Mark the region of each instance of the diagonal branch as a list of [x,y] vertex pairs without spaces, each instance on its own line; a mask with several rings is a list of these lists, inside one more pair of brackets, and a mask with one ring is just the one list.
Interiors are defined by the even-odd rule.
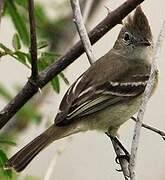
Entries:
[[[128,0],[125,2],[115,10],[113,11],[92,30],[88,33],[91,43],[92,44],[93,44],[99,40],[102,37],[111,29],[116,25],[120,23],[123,18],[125,17],[141,3],[145,0]],[[37,83],[40,88],[44,87],[47,83],[51,81],[54,77],[68,66],[84,53],[84,49],[82,44],[80,41],[74,45],[67,53],[56,62],[51,65],[39,75]],[[36,86],[28,81],[20,92],[2,109],[0,113],[0,128],[2,128],[16,113],[26,102],[34,96],[38,89],[37,90]]]
[[[165,132],[156,128],[146,124],[142,123],[142,127],[147,129],[158,134],[159,135],[165,140]],[[138,120],[134,117],[130,118],[135,121],[136,123],[137,121]]]
[[35,14],[34,3],[34,1],[32,0],[28,0],[28,9],[29,13],[30,29],[31,44],[30,48],[31,60],[32,70],[31,75],[31,79],[34,81],[36,81],[38,77],[38,73],[37,58],[37,45],[36,30]]
[[139,142],[140,134],[143,121],[144,115],[148,101],[150,97],[154,87],[154,84],[156,76],[157,71],[156,62],[158,59],[160,55],[160,50],[162,46],[163,41],[165,37],[165,21],[164,21],[156,44],[155,49],[154,57],[153,57],[151,70],[150,77],[147,84],[142,100],[142,103],[139,110],[137,117],[137,121],[135,127],[134,132],[131,149],[130,164],[130,178],[131,180],[135,180],[136,178],[135,170],[137,155],[138,146]]

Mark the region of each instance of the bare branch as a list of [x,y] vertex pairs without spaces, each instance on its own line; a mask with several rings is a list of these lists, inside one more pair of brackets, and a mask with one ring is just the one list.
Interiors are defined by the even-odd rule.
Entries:
[[[160,130],[156,128],[143,123],[142,122],[142,127],[146,128],[147,129],[152,131],[153,132],[157,133],[158,134],[165,140],[165,132]],[[136,122],[137,122],[137,119],[134,117],[131,118]]]
[[[128,0],[120,6],[115,10],[113,11],[91,31],[88,33],[91,43],[92,44],[93,44],[99,40],[102,37],[111,29],[116,25],[121,22],[122,19],[124,18],[141,3],[145,0]],[[73,62],[81,55],[84,53],[84,49],[82,44],[80,41],[74,45],[66,54],[57,61],[51,65],[39,75],[37,83],[40,88],[44,87],[47,83],[51,81],[54,77],[68,66]],[[16,113],[28,100],[32,98],[37,91],[38,89],[33,84],[28,81],[21,91],[1,110],[0,115],[0,128],[2,128]]]
[[155,49],[154,57],[153,57],[151,70],[150,77],[147,84],[146,88],[143,95],[142,102],[142,103],[138,112],[136,125],[135,126],[133,138],[131,149],[130,166],[130,178],[131,180],[135,180],[136,179],[135,170],[137,156],[137,152],[139,143],[140,134],[143,121],[144,114],[146,109],[147,103],[151,95],[153,89],[154,83],[156,76],[157,72],[157,68],[156,63],[160,55],[160,52],[165,35],[165,22],[164,20],[162,27],[156,44]]
[[30,50],[31,56],[31,63],[32,67],[31,78],[33,81],[36,81],[38,77],[38,73],[37,58],[37,45],[36,30],[35,16],[34,1],[32,0],[28,0],[28,6],[29,4],[28,8],[29,12],[30,30],[31,44]]
[[82,16],[79,3],[79,0],[70,0],[73,11],[73,21],[75,22],[77,29],[78,32],[81,40],[82,42],[86,53],[89,61],[91,65],[95,62],[95,58],[93,52],[91,44],[86,30],[85,25],[84,25]]

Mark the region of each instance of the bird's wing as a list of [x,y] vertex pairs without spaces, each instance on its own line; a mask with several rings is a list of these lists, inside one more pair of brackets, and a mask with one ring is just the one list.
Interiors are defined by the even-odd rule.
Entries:
[[[68,124],[74,119],[86,116],[93,113],[101,110],[107,107],[135,97],[142,93],[144,91],[149,75],[143,73],[139,73],[141,74],[136,73],[136,67],[134,72],[128,68],[125,72],[121,70],[120,75],[120,81],[114,81],[117,79],[113,75],[108,78],[104,78],[96,83],[93,78],[89,78],[88,73],[89,72],[85,73],[77,79],[75,83],[69,88],[62,101],[60,105],[59,111],[56,117],[55,122],[56,125],[61,126]],[[98,72],[96,76],[100,77]],[[95,80],[98,78],[94,78]]]

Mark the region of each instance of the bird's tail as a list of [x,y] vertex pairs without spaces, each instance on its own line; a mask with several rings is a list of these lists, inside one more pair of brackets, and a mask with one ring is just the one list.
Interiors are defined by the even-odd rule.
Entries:
[[47,129],[47,130],[37,137],[23,148],[19,151],[7,161],[6,166],[6,167],[10,169],[12,168],[16,170],[18,172],[22,171],[31,161],[37,154],[55,140],[57,140],[69,135],[70,134],[72,134],[66,126],[64,127],[59,127],[52,125],[52,126]]

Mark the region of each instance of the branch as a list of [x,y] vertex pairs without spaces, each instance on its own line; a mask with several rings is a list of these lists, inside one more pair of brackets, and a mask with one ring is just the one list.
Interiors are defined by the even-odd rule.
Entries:
[[[165,132],[160,130],[156,128],[143,123],[142,122],[142,127],[146,128],[147,129],[152,131],[153,132],[157,133],[158,134],[165,140]],[[134,117],[132,117],[132,121],[133,119],[136,123],[137,121],[138,120]]]
[[137,157],[137,153],[139,141],[141,129],[142,124],[144,116],[145,111],[146,109],[147,103],[152,93],[153,88],[155,79],[156,78],[157,68],[156,63],[160,55],[160,52],[165,35],[165,22],[164,20],[158,39],[155,48],[154,57],[153,57],[151,70],[150,77],[147,84],[146,88],[143,95],[142,102],[142,103],[139,110],[137,117],[137,121],[135,126],[133,139],[131,148],[130,165],[130,178],[131,180],[135,180],[136,179],[135,170],[136,161]]
[[36,30],[35,16],[34,1],[32,0],[28,0],[28,9],[29,13],[30,29],[31,45],[30,49],[31,57],[31,63],[32,67],[31,78],[32,80],[36,81],[38,77],[38,73],[37,58],[37,45]]
[[81,12],[79,2],[79,0],[70,0],[73,12],[73,21],[75,22],[77,29],[78,32],[81,40],[82,42],[86,53],[89,61],[91,65],[95,62],[95,59],[92,48],[87,32],[85,26],[83,22],[83,18]]
[[[123,18],[124,18],[141,3],[145,0],[128,0],[120,6],[115,10],[113,11],[91,31],[88,33],[91,43],[92,44],[93,44],[99,40],[102,37],[111,29],[116,25],[120,23]],[[68,66],[73,62],[81,55],[84,53],[84,49],[82,44],[80,41],[74,45],[67,53],[56,62],[51,65],[39,75],[38,79],[37,84],[40,88],[44,87],[47,83],[51,81],[54,77]],[[30,99],[31,99],[38,90],[35,85],[28,81],[21,91],[1,110],[0,115],[0,128],[1,128],[8,122],[10,118],[14,116],[19,109]]]

